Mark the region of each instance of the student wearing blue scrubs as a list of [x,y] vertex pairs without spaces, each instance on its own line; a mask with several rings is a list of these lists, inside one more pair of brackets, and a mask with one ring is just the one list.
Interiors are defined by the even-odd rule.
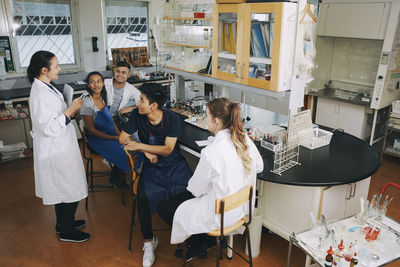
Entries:
[[[155,257],[155,252],[158,242],[152,231],[151,214],[155,212],[155,208],[159,202],[169,199],[173,196],[186,190],[187,185],[192,173],[187,163],[180,153],[177,143],[180,133],[180,120],[177,114],[171,111],[161,108],[164,106],[167,96],[166,89],[159,84],[151,83],[147,83],[140,87],[141,94],[137,109],[133,110],[127,124],[121,133],[119,140],[129,151],[139,151],[144,153],[145,159],[141,175],[139,182],[137,195],[138,199],[138,213],[142,234],[145,242],[144,247],[143,266],[148,267],[154,263]],[[131,141],[131,135],[137,130],[141,143]]]
[[112,175],[110,179],[110,182],[120,187],[119,168],[129,173],[129,169],[125,152],[118,141],[120,132],[113,120],[110,111],[110,106],[106,105],[107,101],[107,93],[104,86],[104,77],[98,72],[90,72],[86,78],[87,84],[87,91],[89,92],[89,96],[85,97],[83,104],[80,110],[80,114],[82,117],[85,124],[87,142],[89,147],[108,161],[115,165],[112,168]]

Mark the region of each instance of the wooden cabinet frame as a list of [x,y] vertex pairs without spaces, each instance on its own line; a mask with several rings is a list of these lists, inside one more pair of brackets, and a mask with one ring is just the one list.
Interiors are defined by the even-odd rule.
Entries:
[[[284,86],[280,83],[282,72],[282,66],[294,58],[294,43],[295,27],[287,26],[283,27],[284,8],[293,9],[296,5],[292,3],[247,3],[245,4],[231,4],[215,5],[213,13],[213,59],[212,66],[213,72],[212,74],[213,78],[217,78],[250,86],[273,91],[283,91],[290,88],[287,80]],[[265,80],[249,77],[249,68],[252,62],[250,56],[251,26],[251,15],[254,13],[269,13],[274,15],[272,50],[272,57],[266,59],[271,61],[271,73],[270,80]],[[236,59],[235,65],[236,69],[235,74],[225,72],[218,70],[219,38],[220,33],[219,20],[220,13],[237,13]],[[291,44],[284,44],[287,42],[281,37],[285,34],[287,35],[294,34],[289,39]],[[291,55],[288,60],[282,60],[282,53],[287,53]],[[286,80],[292,73],[292,68],[289,75],[285,75]],[[295,18],[293,18],[293,25],[295,25]],[[290,62],[292,67],[293,62]]]

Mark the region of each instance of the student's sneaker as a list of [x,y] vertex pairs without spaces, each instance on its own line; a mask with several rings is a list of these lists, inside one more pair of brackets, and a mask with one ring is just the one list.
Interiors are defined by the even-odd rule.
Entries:
[[[76,230],[81,228],[86,225],[86,221],[84,220],[78,220],[74,221],[74,229]],[[61,226],[60,224],[56,224],[55,230],[56,232],[56,234],[60,234]]]
[[61,233],[60,234],[59,240],[61,241],[68,242],[77,242],[77,243],[86,241],[90,238],[90,234],[83,232],[84,231],[75,230],[74,232],[65,234]]
[[156,236],[153,236],[153,240],[148,242],[145,242],[144,245],[143,249],[144,253],[143,257],[143,261],[142,263],[143,267],[151,267],[153,264],[155,260],[155,251],[158,244],[158,240]]

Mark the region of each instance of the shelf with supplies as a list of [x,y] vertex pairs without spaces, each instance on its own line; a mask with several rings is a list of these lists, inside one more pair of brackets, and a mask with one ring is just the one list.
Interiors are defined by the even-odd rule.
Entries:
[[173,42],[162,42],[166,45],[179,46],[193,48],[201,48],[211,50],[212,48],[208,46],[198,45],[189,44],[185,44]]
[[290,18],[296,17],[297,7],[296,3],[251,3],[229,4],[215,4],[213,12],[213,54],[212,77],[272,91],[285,91],[290,89],[293,65],[295,42],[296,21]]
[[163,17],[163,19],[168,20],[199,20],[210,21],[213,19],[211,18],[202,18],[186,17],[165,17],[167,16]]
[[164,13],[162,25],[162,46],[161,50],[166,54],[166,58],[165,62],[166,66],[182,69],[189,72],[197,72],[206,68],[211,57],[212,31],[212,4],[186,4],[173,0],[164,4]]
[[392,112],[389,117],[386,126],[382,153],[397,157],[400,157],[400,113],[396,113]]

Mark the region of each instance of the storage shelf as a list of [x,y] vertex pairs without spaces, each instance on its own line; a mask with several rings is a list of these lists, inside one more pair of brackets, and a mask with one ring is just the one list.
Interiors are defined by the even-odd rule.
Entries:
[[244,90],[266,96],[270,97],[276,100],[279,99],[283,101],[289,99],[290,95],[290,91],[275,92],[268,90],[262,90],[259,88],[254,87],[241,84],[220,79],[214,78],[209,75],[198,73],[193,73],[172,67],[165,66],[164,69],[167,72],[175,74],[183,77],[187,79],[190,79],[210,84],[225,86],[235,89]]
[[218,57],[228,59],[236,60],[236,54],[227,53],[223,52],[219,52],[218,55]]
[[398,152],[392,149],[393,148],[388,148],[388,147],[384,149],[383,153],[385,153],[385,154],[397,157],[400,157],[400,152]]
[[206,49],[211,50],[212,48],[208,46],[198,45],[188,44],[184,44],[172,42],[163,42],[164,44],[169,45],[185,47],[196,48],[202,48]]
[[201,18],[185,17],[163,17],[163,19],[172,20],[201,20],[212,21],[212,18]]
[[185,73],[189,75],[191,74],[194,75],[198,75],[206,77],[210,77],[211,79],[211,75],[202,73],[194,72],[185,71],[185,70],[171,66],[169,66],[165,65],[165,71],[176,74],[181,73]]
[[260,57],[250,57],[250,63],[263,64],[269,65],[272,64],[272,58]]

